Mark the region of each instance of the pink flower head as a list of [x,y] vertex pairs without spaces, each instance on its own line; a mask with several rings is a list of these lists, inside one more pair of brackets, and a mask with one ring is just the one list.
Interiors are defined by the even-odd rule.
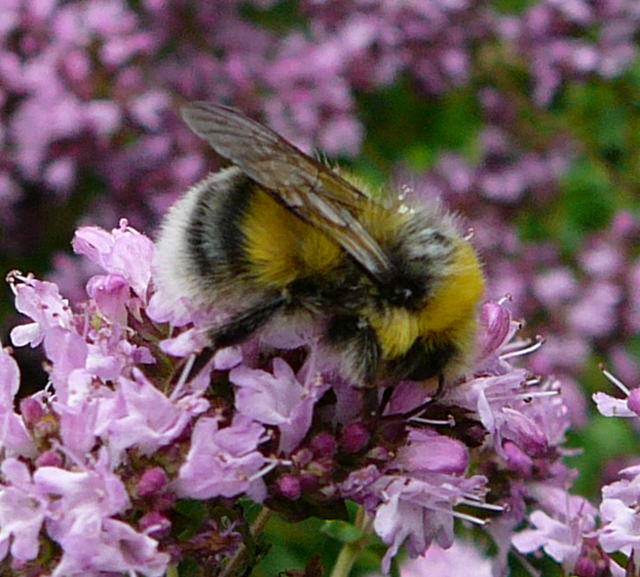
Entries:
[[208,403],[197,395],[187,395],[178,399],[168,398],[146,378],[142,372],[136,369],[133,373],[133,379],[121,377],[116,395],[114,411],[109,416],[109,423],[105,425],[105,434],[109,440],[109,447],[116,455],[131,447],[136,447],[144,454],[149,454],[168,444],[181,433],[194,416],[203,412],[208,408]]
[[265,440],[264,427],[239,414],[230,426],[221,428],[217,419],[202,416],[196,423],[192,436],[190,450],[175,482],[175,490],[179,496],[200,499],[207,499],[219,496],[231,497],[245,492],[255,500],[260,501],[265,497],[265,489],[260,472],[265,462],[265,458],[257,449],[258,445]]
[[17,364],[7,349],[0,348],[0,447],[9,455],[17,455],[30,456],[34,454],[35,446],[25,426],[24,419],[13,411],[15,395],[18,393],[20,376]]
[[401,470],[417,476],[422,472],[432,472],[461,475],[465,472],[469,459],[468,451],[463,443],[436,433],[427,429],[410,429],[406,445],[399,449],[396,458],[391,466],[399,466]]
[[231,371],[229,380],[239,387],[236,393],[236,406],[239,412],[265,424],[277,426],[280,432],[280,443],[279,450],[285,453],[291,452],[305,436],[310,426],[315,402],[328,387],[328,383],[318,382],[313,375],[307,377],[303,384],[299,382],[293,371],[285,361],[275,358],[273,362],[273,374],[260,370],[238,367]]
[[571,572],[581,552],[583,537],[595,529],[595,508],[582,497],[570,495],[562,488],[546,486],[539,486],[537,493],[542,499],[542,504],[546,506],[547,511],[537,510],[530,514],[529,519],[535,528],[522,531],[514,536],[512,540],[515,547],[522,553],[530,553],[541,547],[554,559],[563,565],[566,571]]
[[400,577],[422,577],[426,575],[433,577],[467,577],[471,575],[478,577],[492,577],[492,562],[485,556],[470,542],[456,539],[451,547],[445,549],[435,543],[430,546],[424,554],[414,559],[408,560],[400,565]]
[[376,510],[374,520],[374,528],[376,532],[389,547],[382,563],[383,572],[388,573],[391,561],[401,545],[406,543],[409,554],[414,557],[425,553],[433,540],[441,546],[448,549],[453,543],[453,535],[454,505],[464,501],[469,495],[481,493],[487,479],[478,476],[467,479],[436,474],[421,480],[397,476],[383,476],[374,483],[372,489],[382,497],[382,503]]
[[126,280],[133,291],[143,302],[147,301],[148,287],[151,277],[151,266],[154,250],[154,244],[149,238],[128,226],[127,221],[123,219],[120,223],[120,227],[111,231],[111,233],[97,227],[81,227],[76,233],[72,244],[76,253],[83,254],[110,274],[119,275]]
[[520,323],[513,321],[511,314],[504,304],[497,302],[487,302],[482,307],[479,318],[478,345],[478,351],[476,361],[479,367],[485,365],[491,372],[502,372],[509,367],[499,359],[500,353],[507,343],[511,341],[520,327]]
[[603,367],[602,371],[606,378],[620,390],[625,396],[625,398],[617,398],[602,392],[595,392],[592,397],[597,406],[599,412],[603,415],[609,417],[627,417],[636,418],[640,413],[640,403],[639,399],[640,393],[638,388],[630,389],[621,381],[615,376]]
[[111,518],[102,520],[90,517],[77,520],[77,527],[70,527],[68,531],[58,536],[59,543],[64,551],[60,561],[52,573],[52,577],[67,577],[71,575],[93,575],[98,576],[108,572],[139,574],[149,577],[162,577],[165,573],[171,557],[167,553],[158,552],[158,542],[151,537],[135,530],[127,523]]
[[15,327],[11,332],[11,340],[15,346],[23,346],[29,343],[32,348],[38,346],[44,339],[49,331],[56,328],[70,329],[72,319],[72,314],[67,301],[61,297],[55,284],[44,281],[40,281],[30,276],[25,277],[15,271],[9,277],[12,288],[15,294],[16,309],[33,320],[33,322]]
[[[3,482],[0,486],[0,546],[6,553],[10,552],[13,557],[20,561],[29,561],[37,557],[40,545],[39,538],[41,527],[45,519],[48,502],[46,496],[37,490],[32,481],[27,466],[16,459],[10,458],[3,461],[1,467]],[[6,546],[11,538],[10,549]]]

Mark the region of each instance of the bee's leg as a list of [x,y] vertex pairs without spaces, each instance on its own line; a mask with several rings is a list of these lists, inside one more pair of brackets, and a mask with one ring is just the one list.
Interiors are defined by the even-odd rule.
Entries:
[[253,307],[231,318],[230,321],[212,331],[210,335],[211,345],[204,348],[198,353],[187,377],[187,381],[193,380],[211,359],[218,349],[234,345],[246,340],[251,334],[261,327],[283,306],[289,301],[285,295],[279,295],[257,306]]
[[438,374],[438,383],[437,388],[431,400],[431,402],[436,401],[441,397],[444,391],[445,387],[445,379],[443,374],[442,372]]
[[229,321],[220,327],[214,330],[211,335],[212,346],[216,349],[234,345],[246,340],[253,333],[260,328],[278,311],[289,301],[288,297],[283,294],[279,294],[269,300],[251,308],[235,316]]
[[375,379],[379,364],[380,348],[375,331],[364,317],[351,314],[337,314],[330,318],[324,332],[324,340],[330,347],[339,352],[345,360],[346,365],[357,384],[370,388],[374,388],[376,384]]
[[379,411],[378,389],[376,380],[379,364],[380,348],[375,331],[364,317],[352,314],[338,314],[330,318],[324,333],[324,339],[329,346],[339,352],[344,361],[344,366],[353,382],[364,387],[363,396],[363,407],[365,418],[376,421]]
[[378,417],[382,416],[392,396],[394,388],[393,386],[387,386],[384,390],[379,406],[378,411]]
[[207,346],[198,352],[186,378],[186,382],[192,381],[204,368],[211,359],[215,353],[215,349],[209,346]]

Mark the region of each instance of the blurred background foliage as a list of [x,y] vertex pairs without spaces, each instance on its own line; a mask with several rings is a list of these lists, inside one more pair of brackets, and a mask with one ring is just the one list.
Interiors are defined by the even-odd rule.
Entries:
[[[640,32],[640,9],[634,0],[424,0],[416,2],[359,1],[214,1],[205,5],[157,0],[67,2],[10,0],[0,30],[0,269],[16,269],[55,279],[73,303],[79,301],[87,274],[69,253],[74,228],[83,222],[115,227],[122,216],[151,237],[163,212],[186,187],[215,167],[216,159],[181,123],[178,113],[181,102],[196,99],[221,101],[244,109],[308,150],[315,147],[374,186],[410,184],[417,195],[438,196],[461,213],[474,232],[489,277],[488,299],[513,294],[513,312],[527,321],[527,335],[543,334],[548,343],[531,358],[531,370],[561,378],[576,425],[568,444],[583,450],[570,458],[579,471],[575,488],[589,497],[637,454],[637,430],[595,415],[589,400],[591,392],[609,388],[597,367],[603,361],[631,387],[640,381],[640,61],[637,42]],[[254,574],[268,576],[285,567],[302,567],[325,539],[324,522],[311,520],[291,527],[275,519],[268,527],[275,545]],[[15,317],[10,291],[5,286],[0,303],[4,344]],[[38,358],[20,357],[29,382],[39,383]],[[375,567],[366,554],[356,569],[359,575]],[[329,565],[340,543],[321,551]]]

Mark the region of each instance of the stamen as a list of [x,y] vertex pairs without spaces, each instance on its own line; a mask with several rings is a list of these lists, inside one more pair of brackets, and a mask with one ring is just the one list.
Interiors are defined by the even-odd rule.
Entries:
[[28,282],[28,278],[24,276],[22,272],[16,269],[15,269],[8,272],[5,278],[6,281],[9,285],[11,290],[16,296],[17,290],[15,286],[17,281]]
[[445,507],[439,506],[428,506],[427,508],[434,511],[452,515],[454,517],[458,518],[462,520],[466,520],[477,525],[482,526],[486,524],[486,520],[481,519],[473,516],[469,514],[459,512],[453,509],[449,509]]
[[473,500],[462,499],[458,504],[463,504],[487,510],[498,512],[504,512],[505,508],[504,506],[487,503],[481,502],[471,501]]
[[447,426],[452,428],[456,426],[456,423],[453,415],[449,414],[447,420],[426,419],[419,417],[413,417],[408,420],[410,422],[421,424],[437,426]]
[[498,302],[499,305],[503,305],[506,302],[512,302],[513,300],[513,295],[510,293],[506,293]]
[[600,363],[599,368],[603,374],[612,384],[618,388],[627,396],[629,396],[631,392],[629,388],[616,377],[608,371],[603,363]]
[[544,344],[545,340],[542,336],[536,335],[534,342],[525,346],[522,348],[511,351],[501,354],[499,358],[502,360],[507,360],[507,359],[525,355],[532,353],[539,349]]
[[487,395],[488,400],[493,401],[498,401],[521,400],[528,402],[534,398],[555,396],[560,394],[560,391],[556,390],[549,391],[542,391],[522,393],[516,393],[512,395],[497,395],[495,396]]
[[399,196],[399,200],[404,200],[408,195],[413,194],[413,187],[408,184],[405,184],[401,185],[401,192]]
[[178,381],[175,387],[170,396],[170,398],[172,401],[176,399],[180,396],[190,374],[196,359],[196,354],[192,353],[187,360],[184,366]]
[[452,511],[452,515],[457,518],[468,521],[477,525],[482,526],[486,525],[487,521],[467,514],[461,513],[457,511]]
[[260,470],[249,478],[249,481],[252,482],[264,476],[277,467],[278,463],[276,462],[272,462],[267,465],[267,466]]
[[289,466],[293,466],[293,461],[285,459],[268,458],[264,460],[269,463],[275,463],[276,465]]

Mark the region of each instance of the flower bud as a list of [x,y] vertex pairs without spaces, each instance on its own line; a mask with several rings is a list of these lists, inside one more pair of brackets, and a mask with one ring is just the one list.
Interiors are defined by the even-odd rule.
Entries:
[[326,432],[322,432],[311,439],[310,446],[316,456],[333,456],[337,449],[337,443],[334,436]]
[[640,389],[638,388],[631,390],[627,399],[627,405],[630,410],[639,415],[640,415]]
[[158,492],[164,488],[168,481],[167,475],[163,469],[159,467],[155,467],[145,471],[139,480],[136,489],[138,496],[143,497],[148,497]]
[[370,434],[365,425],[360,422],[355,422],[348,425],[343,432],[340,445],[343,451],[348,454],[357,453],[365,447],[370,438]]
[[579,558],[575,565],[573,573],[574,573],[576,577],[596,577],[597,574],[596,565],[593,560],[588,557],[583,556]]
[[34,425],[43,417],[45,413],[44,409],[40,403],[32,397],[25,397],[20,402],[20,412],[26,425],[30,426]]
[[47,450],[37,457],[35,463],[38,467],[49,466],[56,467],[60,467],[64,464],[64,460],[60,453],[54,450]]
[[140,529],[152,537],[158,539],[168,535],[171,527],[171,521],[164,515],[157,511],[151,511],[142,517],[139,521],[139,525]]
[[286,474],[280,477],[277,482],[278,491],[285,497],[291,500],[296,500],[300,497],[302,490],[300,479],[293,475]]

